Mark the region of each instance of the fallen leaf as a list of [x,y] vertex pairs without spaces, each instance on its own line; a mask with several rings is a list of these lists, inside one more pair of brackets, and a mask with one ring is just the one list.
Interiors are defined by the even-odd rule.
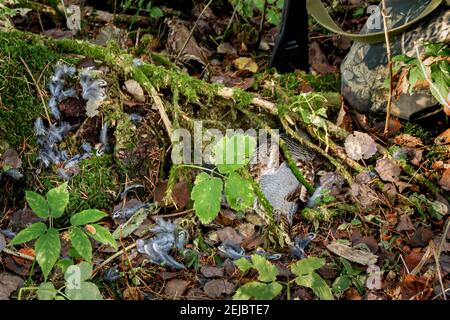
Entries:
[[165,294],[171,297],[179,297],[183,295],[187,288],[189,284],[189,282],[185,280],[179,279],[173,279],[168,282],[167,283],[165,287]]
[[242,237],[244,238],[248,238],[253,236],[255,232],[255,227],[253,224],[249,223],[241,223],[237,228],[237,230]]
[[235,59],[233,62],[235,66],[238,70],[245,70],[250,72],[255,73],[258,71],[258,66],[251,58],[245,57],[242,57]]
[[366,184],[362,184],[356,183],[352,185],[351,186],[350,194],[356,202],[360,204],[363,209],[371,209],[375,207],[379,202],[380,204],[380,200],[376,192],[370,188],[370,186]]
[[418,146],[423,146],[423,145],[422,141],[418,138],[408,134],[401,134],[397,136],[396,136],[394,140],[395,144],[411,148],[420,147]]
[[217,233],[218,239],[222,242],[226,241],[230,241],[236,244],[241,244],[243,240],[243,238],[238,234],[236,230],[230,227],[225,227],[225,228],[218,230]]
[[13,213],[10,219],[9,223],[8,228],[14,231],[19,231],[25,228],[34,223],[43,221],[43,219],[39,218],[31,209],[27,208],[25,209],[21,209]]
[[235,213],[231,210],[227,209],[221,209],[217,218],[216,217],[216,222],[224,226],[229,226],[233,224],[237,217]]
[[357,289],[353,288],[348,288],[344,293],[344,298],[347,300],[362,300],[362,296],[358,293]]
[[[175,205],[177,209],[184,209],[188,204],[190,200],[189,188],[185,181],[178,181],[174,186],[172,190],[172,198]],[[160,181],[155,188],[153,193],[154,201],[158,203],[159,205],[164,206],[172,206],[172,203],[166,204],[164,200],[166,195],[167,185],[167,181]]]
[[415,300],[425,300],[429,298],[433,290],[430,285],[429,281],[424,277],[419,277],[411,274],[407,274],[404,278],[401,284],[401,291],[403,300],[408,300],[414,297]]
[[435,139],[435,143],[439,145],[450,144],[450,128],[449,128],[441,134]]
[[446,170],[442,176],[439,182],[440,185],[444,190],[449,191],[450,191],[450,169],[446,169]]
[[205,284],[203,289],[208,296],[208,297],[213,298],[218,298],[224,294],[229,295],[233,293],[235,288],[234,284],[230,283],[228,280],[222,279],[215,279],[217,280],[212,280]]
[[345,146],[345,150],[348,156],[352,159],[357,161],[363,159],[368,159],[372,157],[372,156],[376,154],[377,150],[376,144],[372,137],[365,133],[355,131],[347,137],[344,146]]
[[423,228],[425,227],[419,227],[414,233],[411,238],[406,241],[407,243],[413,247],[424,247],[429,244],[433,237],[433,232],[429,229]]
[[409,215],[404,214],[400,216],[398,225],[397,226],[397,231],[411,231],[415,229],[409,216]]
[[19,277],[12,274],[6,272],[2,272],[1,274],[0,272],[0,300],[9,300],[10,295],[20,287],[23,285],[24,281]]
[[228,42],[223,42],[225,43],[221,43],[217,48],[217,53],[224,54],[232,56],[237,56],[237,50]]
[[251,212],[247,214],[246,213],[245,219],[249,222],[255,225],[256,226],[261,226],[265,225],[265,221],[264,220],[260,215],[255,212]]
[[399,181],[399,177],[401,172],[401,168],[400,167],[394,160],[388,159],[379,159],[381,160],[377,160],[376,164],[376,168],[375,168],[380,177],[383,181],[391,182],[395,183]]
[[224,269],[223,267],[207,266],[202,266],[200,270],[203,275],[208,278],[221,277],[225,276],[224,275]]
[[356,249],[335,241],[326,246],[328,250],[329,250],[335,254],[353,262],[368,266],[375,265],[379,257],[369,252],[364,250]]
[[141,103],[145,102],[145,98],[143,89],[137,81],[133,79],[128,79],[130,80],[125,81],[124,86],[125,84],[125,88],[130,95],[136,100]]

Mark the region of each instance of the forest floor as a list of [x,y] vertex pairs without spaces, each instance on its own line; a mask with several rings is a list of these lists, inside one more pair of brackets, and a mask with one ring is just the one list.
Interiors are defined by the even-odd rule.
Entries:
[[[223,299],[240,298],[380,300],[389,299],[446,299],[450,285],[449,224],[450,196],[450,129],[444,112],[420,122],[391,118],[388,134],[384,133],[385,115],[362,115],[349,108],[340,96],[340,66],[352,44],[349,40],[330,34],[310,20],[310,72],[298,71],[282,74],[269,67],[270,56],[278,29],[267,21],[263,26],[261,44],[255,47],[261,16],[246,18],[233,14],[233,7],[224,1],[206,8],[202,2],[186,7],[173,0],[173,5],[161,6],[165,17],[151,18],[143,14],[133,21],[133,10],[122,12],[113,20],[113,7],[86,1],[82,11],[81,29],[75,36],[51,7],[44,5],[12,20],[15,30],[0,26],[0,211],[0,299],[53,299],[57,296],[35,289],[49,282],[60,297],[80,298],[72,292],[65,291],[69,265],[90,259],[92,269],[86,278],[96,285],[104,299]],[[238,209],[222,200],[217,217],[205,223],[195,203],[199,197],[192,189],[199,184],[201,168],[173,165],[171,157],[174,130],[184,128],[192,132],[196,121],[202,121],[203,128],[227,129],[276,128],[314,149],[316,180],[311,182],[313,189],[336,172],[341,178],[315,206],[298,208],[288,232],[278,227],[269,206],[258,210],[251,206]],[[48,113],[47,104],[52,95],[48,88],[57,64],[75,65],[80,77],[71,80],[77,95],[85,92],[82,69],[91,66],[100,72],[106,96],[96,108],[87,107],[86,100],[70,97],[59,104],[62,119],[72,126],[57,142],[59,150],[66,150],[69,156],[65,163],[45,167],[39,156],[42,144],[35,134],[35,120],[41,116],[46,126],[63,123]],[[46,221],[35,209],[26,190],[44,194],[66,182],[69,196],[63,215],[49,222],[60,229],[61,252],[55,259],[56,265],[44,277],[36,239],[12,246],[11,239],[31,224]],[[164,257],[162,265],[151,262],[147,254],[137,250],[138,240],[159,237],[154,229],[157,218],[174,222],[188,237],[183,247],[169,251],[175,261],[184,265],[183,269],[174,268]],[[106,213],[99,225],[115,237],[89,239],[92,255],[75,250],[71,217],[88,208]],[[345,4],[333,8],[333,16],[344,29],[356,32],[365,24],[363,0],[353,5]],[[300,260],[292,251],[292,243],[312,233],[316,236],[303,249],[307,258]],[[223,247],[231,242],[252,259],[236,262]],[[85,151],[88,142],[94,155],[67,166],[68,159]],[[92,221],[85,220],[85,233],[99,233]],[[294,132],[298,127],[309,133],[311,140],[305,141]],[[251,199],[265,200],[253,182]],[[21,175],[18,179],[6,174],[11,168]],[[255,253],[262,250],[268,258],[261,261]],[[311,106],[304,115],[293,106],[307,107]],[[136,209],[130,219],[124,209]],[[238,195],[238,201],[246,201],[246,195]],[[319,125],[312,123],[313,116],[320,120]],[[271,259],[270,253],[278,253],[277,259]],[[232,177],[218,169],[228,180]]]

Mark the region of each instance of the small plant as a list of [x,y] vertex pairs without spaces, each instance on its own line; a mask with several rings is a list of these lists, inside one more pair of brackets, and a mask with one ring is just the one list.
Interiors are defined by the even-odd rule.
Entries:
[[[244,18],[252,18],[256,12],[260,14],[264,11],[265,2],[266,0],[231,0],[231,2],[236,9],[239,14]],[[284,0],[267,0],[267,9],[266,20],[271,24],[275,26],[279,26],[281,19],[281,14],[284,4]]]
[[256,140],[252,137],[239,134],[220,139],[212,148],[214,159],[215,169],[210,169],[194,165],[184,164],[177,165],[172,168],[169,179],[169,187],[174,184],[174,179],[178,169],[183,167],[190,168],[199,169],[210,172],[210,174],[204,172],[197,175],[191,194],[194,203],[193,207],[196,215],[204,225],[211,222],[217,217],[221,207],[222,193],[223,191],[227,201],[231,208],[237,211],[241,211],[251,206],[254,202],[255,196],[251,180],[243,177],[250,158],[254,151],[256,146]]
[[448,109],[450,113],[449,89],[450,83],[450,52],[448,45],[440,43],[427,43],[422,57],[410,57],[406,55],[396,55],[393,60],[396,64],[393,73],[398,75],[397,91],[413,93],[418,88],[428,88],[437,101]]
[[265,258],[257,254],[251,255],[251,261],[245,258],[244,257],[234,262],[241,271],[245,272],[253,268],[258,271],[258,281],[249,282],[243,285],[238,289],[233,297],[234,300],[248,300],[253,298],[257,300],[272,300],[280,294],[282,290],[282,285],[276,281],[279,272],[277,268]]
[[332,286],[333,292],[338,296],[340,296],[353,284],[361,295],[364,293],[364,285],[366,276],[361,274],[362,270],[353,269],[350,263],[346,259],[339,257],[340,261],[343,266],[340,276],[335,280]]
[[314,271],[325,265],[325,260],[321,258],[313,257],[309,257],[298,261],[291,266],[291,272],[296,275],[295,281],[297,285],[303,286],[312,289],[315,294],[322,300],[334,300],[333,294],[330,288],[323,278],[317,273]]
[[108,244],[117,249],[117,243],[107,229],[95,223],[108,215],[104,212],[94,209],[85,210],[71,216],[69,227],[60,229],[54,228],[55,220],[62,217],[69,202],[69,195],[66,182],[55,188],[48,191],[45,197],[33,191],[26,191],[26,201],[35,214],[40,218],[46,220],[43,222],[38,222],[31,225],[17,234],[11,241],[11,245],[16,245],[28,242],[36,239],[35,247],[34,249],[37,262],[41,268],[45,281],[47,280],[49,274],[60,257],[61,247],[60,236],[61,238],[61,231],[66,230],[63,236],[68,236],[72,247],[76,252],[80,256],[88,262],[92,261],[92,246],[89,237],[104,244]]
[[158,7],[153,6],[152,1],[147,1],[147,3],[146,4],[144,0],[122,0],[121,4],[122,10],[126,11],[130,9],[135,9],[137,10],[134,16],[135,17],[136,17],[142,12],[147,13],[150,17],[155,18],[161,17],[165,15],[164,14],[162,10]]
[[93,273],[93,269],[92,265],[84,261],[76,265],[72,265],[68,267],[64,274],[65,284],[60,288],[56,290],[52,282],[47,282],[41,283],[37,290],[37,296],[39,300],[63,300],[67,299],[72,300],[102,300],[103,298],[97,286],[93,283],[88,281],[91,277]]

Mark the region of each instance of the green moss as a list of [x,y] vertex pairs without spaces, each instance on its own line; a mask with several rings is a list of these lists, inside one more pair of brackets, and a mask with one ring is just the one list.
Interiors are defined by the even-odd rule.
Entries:
[[422,142],[426,143],[431,139],[433,135],[431,131],[424,128],[418,124],[417,123],[409,122],[405,121],[401,130],[402,133],[409,134],[422,140]]
[[[4,140],[9,143],[12,148],[16,147],[20,145],[28,138],[33,135],[33,123],[36,118],[44,114],[44,108],[30,76],[21,60],[24,60],[33,74],[41,89],[45,89],[48,76],[52,69],[47,66],[52,65],[61,57],[41,44],[25,38],[19,38],[12,33],[0,33],[0,114],[0,141]],[[33,143],[33,139],[27,141],[27,143]],[[41,76],[42,71],[46,72]]]
[[70,201],[66,212],[70,215],[89,208],[102,209],[108,211],[112,209],[113,202],[120,189],[120,185],[115,169],[114,159],[112,155],[105,155],[84,160],[80,164],[80,173],[73,178],[69,183],[70,189]]

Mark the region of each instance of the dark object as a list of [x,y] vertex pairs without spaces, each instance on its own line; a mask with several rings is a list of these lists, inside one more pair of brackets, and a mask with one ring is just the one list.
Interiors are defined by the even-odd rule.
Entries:
[[281,72],[286,72],[293,71],[296,69],[309,70],[309,50],[308,43],[309,39],[308,34],[308,16],[306,8],[306,0],[285,0],[279,34],[278,34],[275,46],[272,52],[270,66],[275,68]]

